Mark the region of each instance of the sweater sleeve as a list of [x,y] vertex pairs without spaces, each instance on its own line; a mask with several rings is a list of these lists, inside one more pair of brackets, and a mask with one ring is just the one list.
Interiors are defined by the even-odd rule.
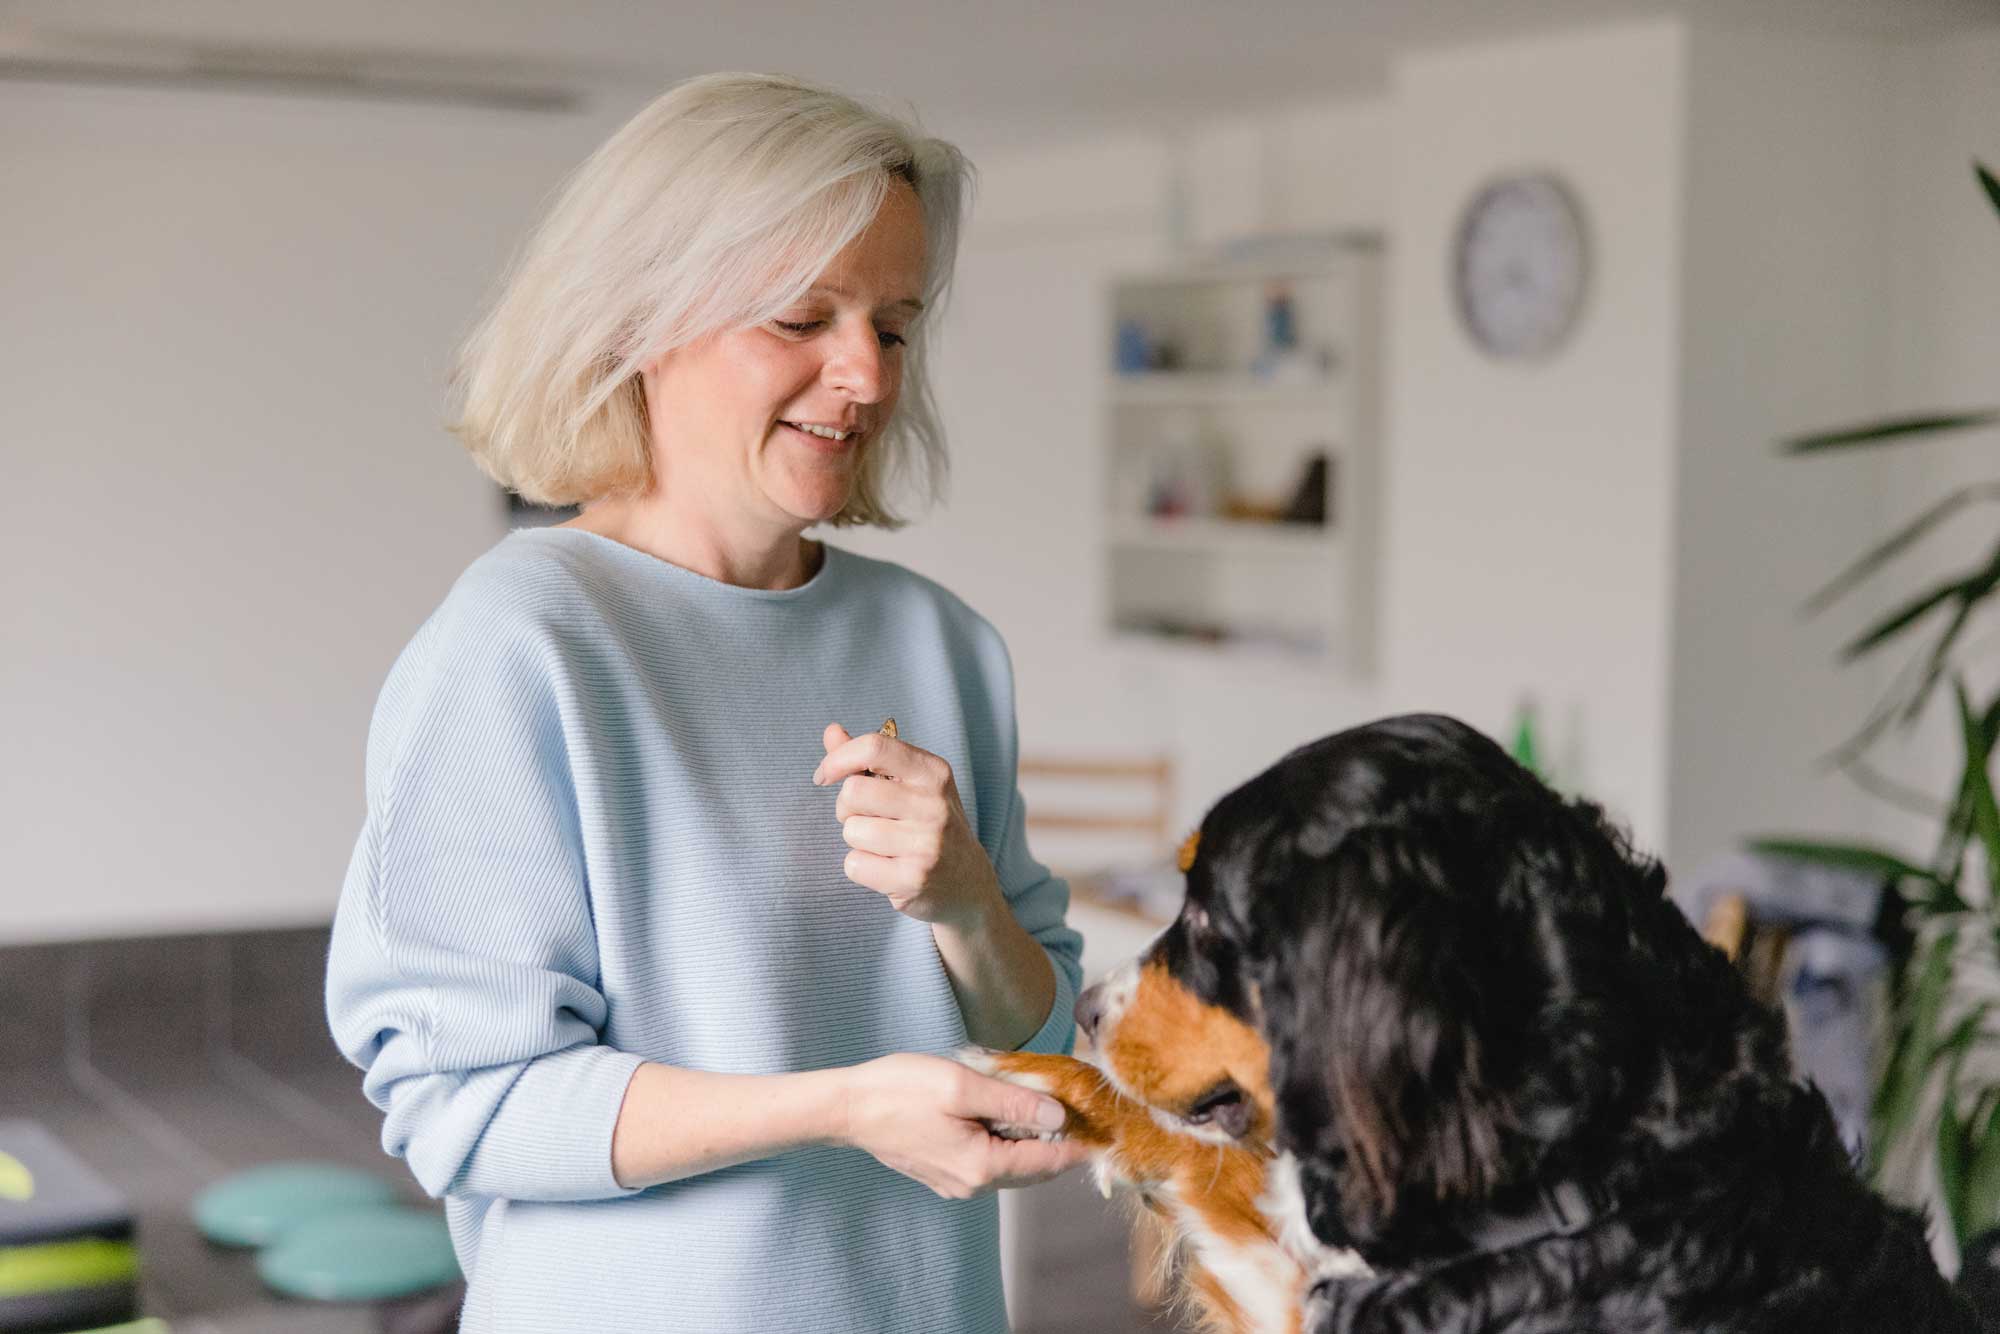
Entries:
[[1055,992],[1051,1010],[1040,1029],[1018,1049],[1049,1054],[1070,1054],[1074,1043],[1074,1008],[1081,982],[1081,935],[1066,924],[1070,888],[1029,854],[1025,834],[1025,810],[1020,794],[1015,788],[995,865],[1004,891],[1019,923],[1035,938],[1049,958],[1054,975]]
[[561,714],[556,650],[529,627],[509,628],[441,610],[393,669],[377,708],[369,745],[367,813],[337,909],[327,976],[327,1015],[340,1050],[364,1071],[364,1093],[385,1114],[382,1147],[405,1160],[426,1192],[543,1200],[586,1200],[624,1195],[611,1170],[611,1138],[628,1081],[641,1059],[600,1044],[608,1005],[598,986],[598,959]]
[[982,825],[986,824],[986,801],[997,799],[998,820],[982,832],[1004,894],[1018,922],[1043,947],[1053,969],[1055,992],[1051,1009],[1041,1027],[1018,1049],[1047,1054],[1068,1054],[1073,1050],[1075,1031],[1073,1010],[1081,984],[1082,936],[1066,924],[1070,895],[1068,884],[1032,856],[1027,843],[1025,804],[1018,785],[1019,740],[1011,662],[998,631],[981,621],[979,649],[999,744],[991,772],[992,798],[982,791]]

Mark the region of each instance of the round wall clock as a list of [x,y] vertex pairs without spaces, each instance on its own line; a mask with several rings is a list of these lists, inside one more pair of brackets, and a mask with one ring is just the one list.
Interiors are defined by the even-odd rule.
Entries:
[[1494,357],[1510,359],[1542,358],[1559,347],[1575,325],[1585,294],[1588,261],[1582,215],[1574,196],[1555,176],[1539,172],[1505,177],[1487,184],[1472,199],[1461,218],[1453,252],[1453,286],[1460,316],[1473,342]]

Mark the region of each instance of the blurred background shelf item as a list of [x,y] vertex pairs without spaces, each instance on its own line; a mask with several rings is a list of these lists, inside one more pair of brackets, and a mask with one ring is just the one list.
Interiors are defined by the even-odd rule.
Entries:
[[1163,518],[1118,516],[1112,520],[1109,542],[1115,547],[1277,558],[1305,558],[1321,562],[1331,556],[1338,544],[1323,526],[1266,521],[1217,518]]
[[1110,391],[1113,405],[1130,408],[1197,406],[1203,405],[1296,407],[1337,410],[1342,406],[1343,381],[1333,373],[1289,382],[1261,379],[1248,372],[1204,371],[1147,371],[1120,375]]
[[1372,620],[1372,496],[1376,455],[1380,245],[1372,236],[1345,234],[1318,238],[1283,238],[1278,255],[1208,258],[1113,279],[1109,291],[1113,347],[1105,438],[1108,508],[1102,547],[1110,634],[1123,645],[1177,650],[1197,646],[1269,653],[1315,669],[1363,670],[1368,662]]

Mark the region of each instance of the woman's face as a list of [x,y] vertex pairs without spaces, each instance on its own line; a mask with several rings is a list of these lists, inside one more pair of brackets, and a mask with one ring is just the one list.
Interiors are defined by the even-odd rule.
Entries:
[[838,513],[849,499],[862,457],[891,418],[900,393],[906,335],[920,309],[926,247],[920,206],[913,188],[896,179],[872,223],[832,260],[805,297],[769,324],[725,332],[667,353],[644,372],[657,475],[668,497],[726,525],[795,532]]

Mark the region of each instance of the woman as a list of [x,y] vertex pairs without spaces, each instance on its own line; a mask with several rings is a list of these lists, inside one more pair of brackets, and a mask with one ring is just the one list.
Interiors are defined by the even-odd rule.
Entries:
[[[956,598],[913,573],[803,538],[816,523],[897,525],[887,488],[900,472],[935,491],[942,444],[923,370],[923,336],[948,286],[968,170],[956,150],[837,94],[784,79],[725,75],[680,84],[615,134],[569,183],[460,363],[461,437],[491,476],[534,501],[584,506],[570,525],[515,532],[473,564],[394,665],[368,743],[368,815],[341,898],[327,980],[330,1023],[385,1119],[384,1142],[445,1205],[469,1285],[464,1328],[471,1331],[1004,1330],[993,1188],[1048,1177],[1080,1159],[1072,1146],[995,1139],[982,1121],[1060,1125],[1055,1103],[941,1058],[963,1043],[1058,1052],[1070,1045],[1080,939],[1063,924],[1068,891],[1028,855],[1018,794],[1011,674],[999,636]],[[875,730],[893,715],[905,741]]]

